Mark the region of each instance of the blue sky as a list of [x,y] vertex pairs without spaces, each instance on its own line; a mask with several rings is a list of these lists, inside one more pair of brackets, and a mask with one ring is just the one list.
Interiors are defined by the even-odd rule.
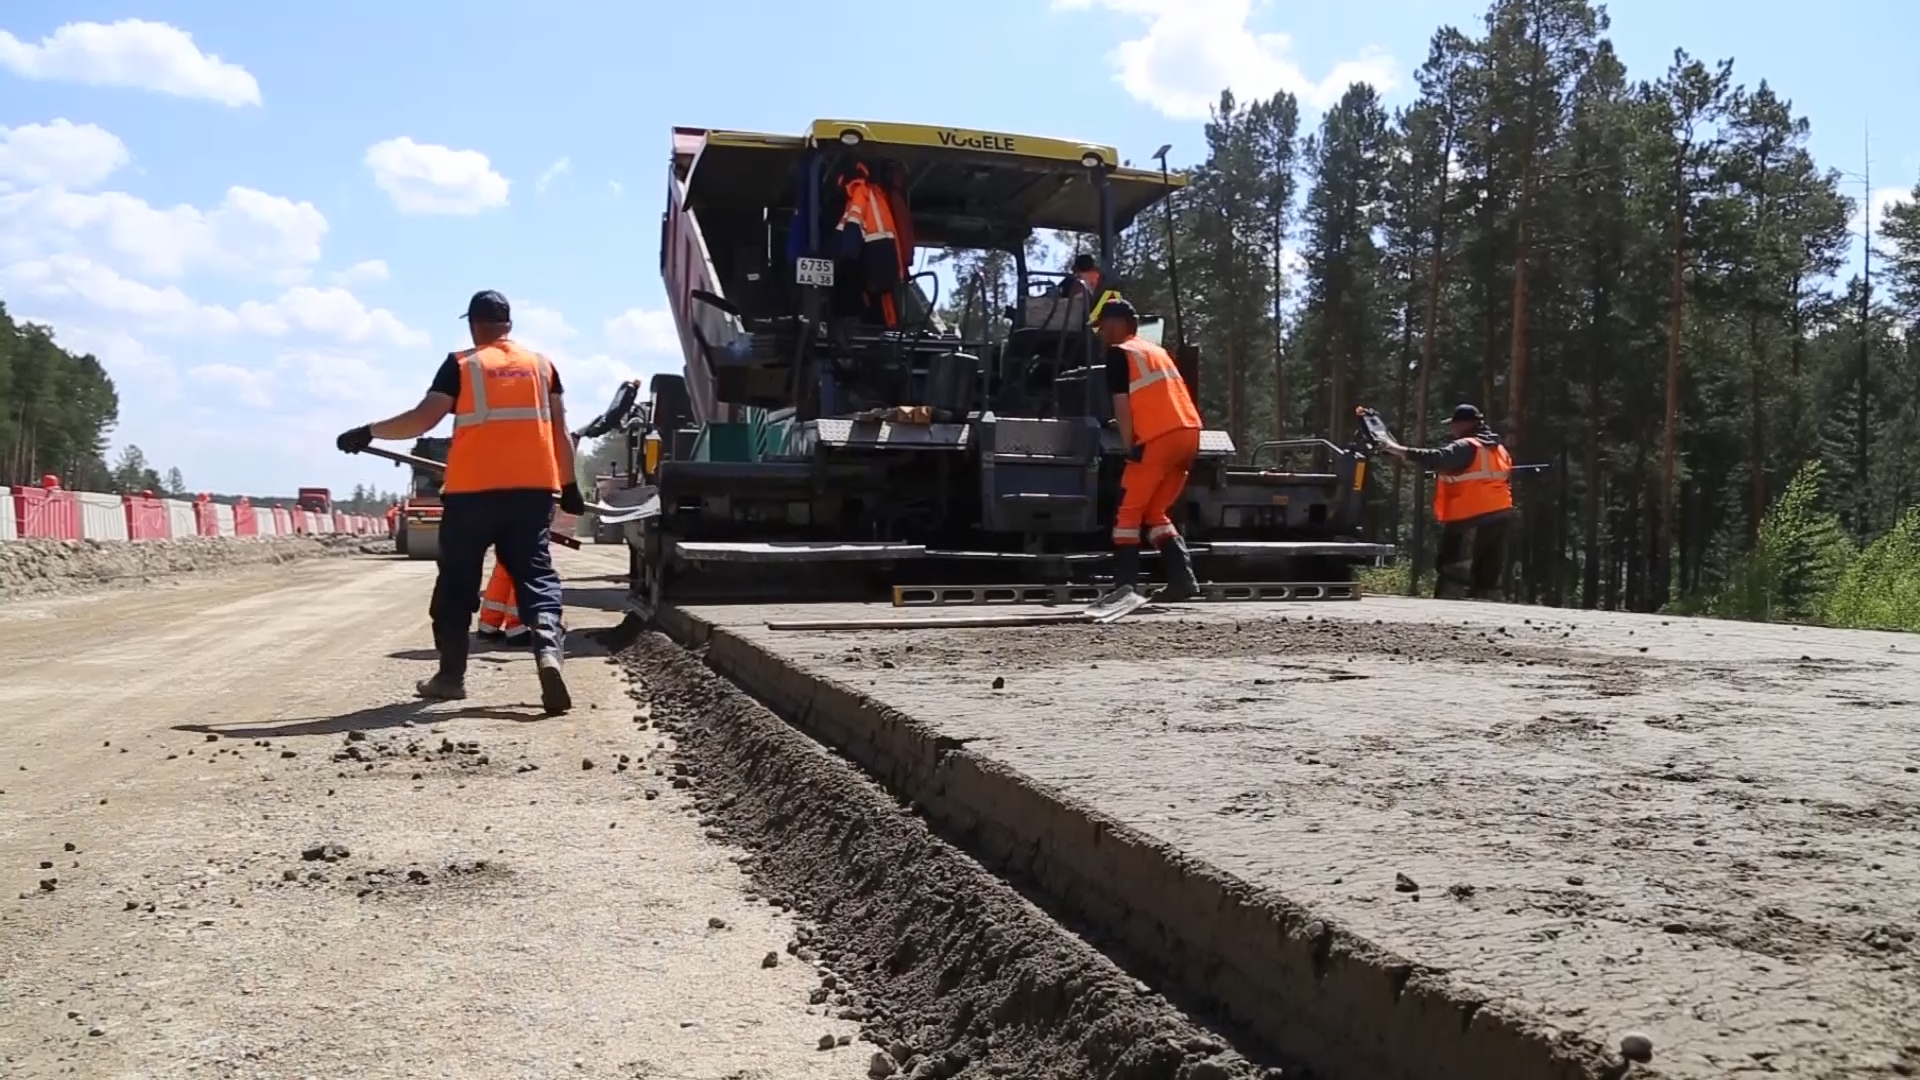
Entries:
[[[195,489],[284,493],[304,484],[397,486],[393,468],[332,451],[335,432],[410,406],[446,350],[462,344],[464,299],[477,288],[500,288],[515,303],[520,335],[559,360],[575,416],[598,411],[618,379],[680,365],[656,271],[669,129],[677,123],[797,132],[818,115],[921,121],[1108,142],[1137,159],[1170,141],[1176,165],[1198,154],[1205,103],[1224,85],[1250,95],[1293,89],[1315,115],[1353,78],[1372,79],[1399,105],[1436,25],[1479,26],[1480,0],[1347,0],[1343,4],[1192,0],[982,0],[970,5],[892,5],[878,20],[870,4],[488,2],[336,0],[328,5],[11,0],[0,17],[0,294],[14,314],[52,325],[63,342],[103,357],[122,391],[115,446],[136,441],[158,466],[179,465]],[[1704,58],[1735,57],[1740,80],[1767,79],[1811,118],[1821,161],[1858,173],[1869,124],[1879,202],[1920,181],[1919,5],[1907,0],[1616,0],[1612,35],[1636,76],[1658,75],[1677,44]]]

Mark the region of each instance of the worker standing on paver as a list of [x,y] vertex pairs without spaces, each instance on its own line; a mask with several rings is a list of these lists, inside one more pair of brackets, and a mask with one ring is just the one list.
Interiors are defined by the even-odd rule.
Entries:
[[1434,517],[1443,528],[1437,563],[1436,598],[1501,600],[1507,537],[1515,507],[1511,488],[1512,457],[1476,406],[1463,403],[1455,408],[1451,420],[1452,441],[1437,449],[1411,449],[1389,439],[1379,444],[1380,451],[1436,471]]
[[1158,597],[1172,601],[1197,595],[1198,587],[1189,553],[1168,512],[1184,490],[1200,445],[1202,425],[1193,397],[1171,356],[1161,347],[1138,337],[1138,314],[1127,299],[1116,297],[1105,301],[1097,327],[1105,353],[1106,382],[1112,398],[1114,418],[1129,456],[1122,477],[1122,497],[1113,531],[1115,577],[1113,590],[1098,602],[1103,607],[1120,601],[1138,588],[1139,549],[1142,527],[1166,564],[1168,584]]
[[584,513],[584,500],[576,481],[573,445],[565,427],[561,381],[551,361],[511,340],[511,307],[500,293],[485,290],[472,296],[466,313],[474,348],[448,355],[420,403],[406,413],[343,433],[336,442],[343,452],[358,453],[376,440],[410,440],[426,434],[451,412],[455,421],[443,487],[438,570],[430,610],[440,670],[415,688],[421,697],[436,700],[463,699],[471,623],[480,599],[482,568],[490,547],[516,587],[520,618],[531,632],[543,707],[551,715],[568,711],[572,700],[563,678],[562,587],[551,559],[548,535],[557,502],[566,513]]

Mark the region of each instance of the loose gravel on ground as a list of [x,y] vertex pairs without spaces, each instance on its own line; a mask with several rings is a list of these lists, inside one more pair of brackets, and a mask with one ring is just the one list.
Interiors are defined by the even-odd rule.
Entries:
[[1229,1080],[1284,1075],[1277,1064],[1248,1062],[1216,1033],[1197,1023],[955,848],[933,835],[922,819],[846,762],[834,757],[661,636],[648,633],[624,657],[652,706],[650,719],[677,740],[672,779],[687,781],[715,833],[751,852],[746,867],[771,904],[796,907],[812,924],[786,946],[791,955],[826,971],[815,1001],[862,1025],[863,1037],[876,1045],[873,1076],[899,1073],[914,1080],[995,1076],[1046,1077],[1052,1080]]
[[336,535],[232,538],[200,537],[135,542],[97,541],[16,540],[0,543],[0,599],[55,595],[145,584],[170,578],[277,564],[307,558],[361,553],[371,537]]

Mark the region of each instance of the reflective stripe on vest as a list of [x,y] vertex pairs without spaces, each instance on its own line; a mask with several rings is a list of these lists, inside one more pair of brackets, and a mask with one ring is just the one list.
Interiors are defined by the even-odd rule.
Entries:
[[1197,430],[1202,427],[1197,409],[1185,383],[1171,357],[1161,348],[1136,337],[1118,346],[1129,356],[1130,377],[1128,391],[1133,421],[1133,434],[1136,442],[1144,443],[1170,431],[1188,428]]
[[1510,481],[1512,462],[1510,454],[1503,445],[1476,441],[1477,447],[1473,461],[1468,468],[1459,472],[1438,474],[1434,498],[1435,520],[1442,524],[1466,520],[1512,508],[1513,502]]
[[531,420],[551,422],[550,396],[551,372],[544,358],[533,354],[538,363],[536,406],[492,409],[487,402],[484,366],[479,355],[479,348],[461,354],[461,361],[471,393],[472,407],[471,412],[454,414],[455,429],[498,421],[518,421]]
[[[552,419],[552,365],[546,358],[511,341],[503,340],[454,355],[461,372],[461,385],[453,413],[454,427],[442,492],[450,494],[495,490],[559,490],[562,482],[557,464]],[[504,391],[508,401],[499,400]]]

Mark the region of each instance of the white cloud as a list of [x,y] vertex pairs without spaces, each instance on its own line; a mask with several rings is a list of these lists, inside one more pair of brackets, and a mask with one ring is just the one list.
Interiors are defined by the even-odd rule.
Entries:
[[485,154],[472,150],[455,150],[444,145],[415,143],[410,137],[403,136],[376,143],[367,150],[364,162],[373,173],[376,183],[403,213],[422,214],[472,215],[507,204],[510,182],[494,170]]
[[556,179],[570,172],[571,168],[570,157],[562,156],[540,174],[535,183],[536,191],[540,193],[545,193]]
[[513,338],[534,350],[551,354],[564,350],[567,342],[577,337],[577,332],[567,321],[562,313],[554,309],[537,306],[522,306],[513,311]]
[[419,386],[409,387],[393,366],[363,353],[328,349],[307,349],[285,352],[276,359],[278,368],[297,377],[303,397],[310,400],[356,406],[370,412],[394,411],[403,405],[407,390],[412,388],[416,399],[431,377],[430,369],[410,373]]
[[273,406],[272,389],[273,377],[272,372],[252,370],[227,364],[214,363],[197,366],[188,371],[188,376],[198,382],[226,388],[242,403],[255,408],[265,409]]
[[11,128],[0,126],[0,191],[10,184],[25,188],[51,187],[86,188],[99,183],[129,161],[128,149],[119,138],[92,123],[76,125],[61,117],[46,125],[32,124]]
[[295,332],[350,344],[371,344],[422,348],[431,339],[423,332],[410,329],[387,309],[370,309],[346,289],[296,286],[270,302],[247,301],[238,308],[238,318],[248,331],[277,338]]
[[616,180],[608,180],[608,188],[611,194],[617,197],[623,194],[624,189],[622,184]]
[[49,259],[16,263],[0,268],[0,283],[6,284],[9,294],[20,294],[40,302],[68,306],[121,317],[150,332],[169,334],[224,334],[239,329],[240,319],[232,312],[217,306],[197,303],[176,287],[158,288],[124,277],[110,267],[76,255],[56,255]]
[[[1895,206],[1913,199],[1913,190],[1897,187],[1884,187],[1873,190],[1870,201],[1873,234],[1877,237],[1882,234],[1888,212]],[[1864,213],[1856,207],[1850,226],[1851,231],[1856,235],[1860,234]]]
[[172,278],[201,267],[248,275],[264,275],[279,281],[297,280],[321,255],[321,242],[329,225],[311,202],[298,202],[239,186],[229,188],[220,205],[209,211],[183,204],[161,209],[125,192],[78,193],[54,187],[0,194],[0,261],[40,258],[59,253],[111,257],[137,273]]
[[[65,327],[57,333],[57,339],[64,348],[74,352],[93,355],[103,364],[117,385],[124,391],[130,381],[136,381],[163,400],[177,395],[177,374],[171,357],[155,351],[122,328]],[[17,316],[23,321],[53,324],[54,320]]]
[[664,354],[678,356],[680,349],[680,339],[671,313],[663,309],[656,310],[632,308],[607,321],[604,329],[606,340],[612,349],[623,354],[645,356]]
[[230,106],[259,105],[262,99],[256,79],[242,67],[201,51],[188,33],[168,24],[128,18],[109,24],[91,22],[67,23],[33,45],[0,30],[0,65],[22,78],[141,89],[188,98],[203,99]]
[[597,353],[583,357],[555,358],[565,384],[570,424],[576,427],[588,419],[601,413],[612,399],[619,383],[642,376],[642,368],[602,353]]
[[335,282],[342,285],[352,285],[387,281],[390,276],[389,266],[383,260],[373,259],[358,262],[334,275]]
[[1290,55],[1292,40],[1288,34],[1258,32],[1249,26],[1255,0],[1053,0],[1059,10],[1105,10],[1146,23],[1142,35],[1123,41],[1109,56],[1118,83],[1133,97],[1174,119],[1205,119],[1224,88],[1243,99],[1268,97],[1285,89],[1310,106],[1323,109],[1334,103],[1353,82],[1367,82],[1383,93],[1398,84],[1393,61],[1385,51],[1370,46],[1353,59],[1339,61],[1319,80],[1312,79]]
[[408,328],[389,310],[368,307],[344,288],[293,287],[271,301],[247,301],[235,309],[197,302],[176,286],[155,287],[123,276],[110,267],[80,256],[60,255],[45,260],[17,262],[0,268],[0,285],[41,303],[56,305],[74,314],[81,325],[89,325],[104,315],[115,325],[155,334],[216,338],[239,334],[275,338],[297,335],[350,344],[423,347],[429,339],[425,333]]

